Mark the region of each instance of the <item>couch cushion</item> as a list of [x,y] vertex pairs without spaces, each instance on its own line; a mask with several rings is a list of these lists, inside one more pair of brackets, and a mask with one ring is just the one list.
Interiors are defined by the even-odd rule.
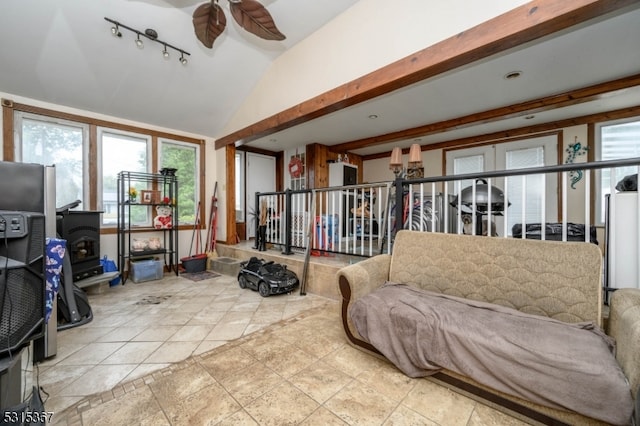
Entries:
[[592,321],[601,327],[602,294],[601,281],[602,255],[598,247],[589,243],[544,241],[422,232],[402,230],[395,237],[389,275],[389,281],[405,283],[425,290],[502,305],[527,313],[541,315],[567,322]]

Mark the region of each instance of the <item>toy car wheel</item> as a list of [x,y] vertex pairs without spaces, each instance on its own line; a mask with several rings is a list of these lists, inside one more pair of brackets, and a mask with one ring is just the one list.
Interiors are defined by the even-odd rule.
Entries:
[[247,286],[247,280],[245,276],[244,275],[240,275],[238,278],[239,286],[241,289],[245,289]]
[[259,294],[263,297],[265,297],[269,296],[270,292],[270,291],[269,287],[267,283],[261,280],[258,286],[258,290]]

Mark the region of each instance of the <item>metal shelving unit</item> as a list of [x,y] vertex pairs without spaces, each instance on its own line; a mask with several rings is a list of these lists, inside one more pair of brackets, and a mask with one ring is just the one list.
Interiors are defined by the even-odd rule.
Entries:
[[[178,240],[177,236],[178,228],[178,186],[177,177],[171,172],[157,174],[123,171],[118,174],[118,216],[117,225],[118,247],[118,265],[123,285],[126,281],[130,267],[130,261],[154,258],[163,259],[165,272],[174,272],[179,275],[178,249]],[[146,234],[151,235],[161,234],[162,248],[134,250],[133,241],[133,235]],[[167,205],[164,198],[167,198],[172,209],[171,228],[157,228],[153,226],[157,206]],[[129,194],[131,188],[135,188],[138,193],[137,200],[131,201]],[[149,191],[150,196],[147,200],[142,198],[142,191]]]

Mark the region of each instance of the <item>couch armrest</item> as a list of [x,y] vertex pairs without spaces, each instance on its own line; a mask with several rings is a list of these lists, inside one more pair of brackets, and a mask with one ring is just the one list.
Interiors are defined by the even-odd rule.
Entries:
[[342,304],[341,313],[344,330],[347,337],[352,344],[362,347],[374,353],[379,353],[373,346],[363,340],[355,328],[348,314],[349,307],[351,303],[383,285],[388,279],[391,260],[391,255],[387,254],[382,254],[370,258],[355,264],[344,267],[337,272],[338,277],[339,289],[342,296]]
[[619,289],[612,293],[610,304],[610,313],[608,323],[608,334],[616,340],[616,358],[629,382],[634,400],[640,384],[640,289]]
[[[342,282],[346,283],[350,289],[350,295],[349,299],[356,300],[384,284],[388,280],[391,255],[387,254],[381,254],[342,268],[338,272],[338,278],[341,283],[340,289],[343,299],[345,299],[345,294]],[[346,280],[341,280],[342,276]]]

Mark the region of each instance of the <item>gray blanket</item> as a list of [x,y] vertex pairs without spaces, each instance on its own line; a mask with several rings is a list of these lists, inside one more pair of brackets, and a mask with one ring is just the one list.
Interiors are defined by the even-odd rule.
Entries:
[[574,411],[612,424],[629,424],[634,403],[627,382],[612,353],[613,343],[599,328],[590,323],[570,324],[545,317],[527,314],[505,307],[425,291],[401,284],[386,283],[383,287],[355,301],[348,312],[360,335],[373,345],[402,371],[410,377],[426,376],[442,368],[462,374],[496,390],[546,406]]

